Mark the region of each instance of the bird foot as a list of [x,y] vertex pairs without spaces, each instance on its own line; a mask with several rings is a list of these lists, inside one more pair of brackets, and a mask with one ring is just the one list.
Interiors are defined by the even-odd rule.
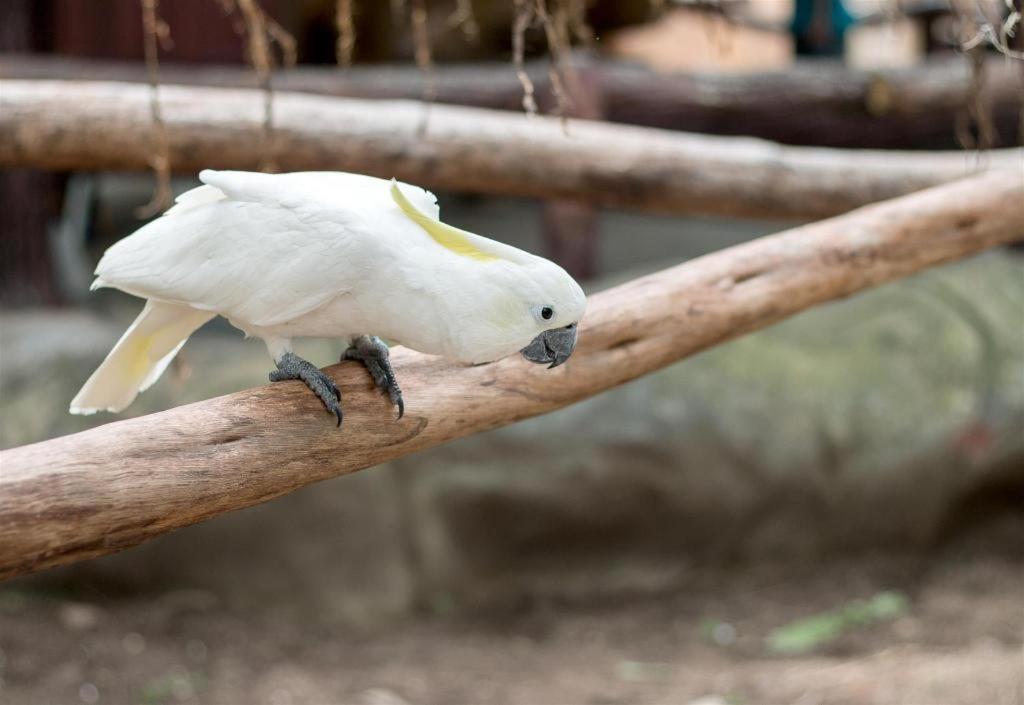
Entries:
[[387,346],[379,337],[362,335],[353,339],[349,348],[345,350],[341,360],[357,360],[362,362],[369,372],[376,386],[387,394],[393,405],[397,406],[399,420],[404,414],[404,403],[402,394],[389,359],[389,351]]
[[340,403],[340,392],[332,379],[314,365],[291,352],[287,352],[276,363],[277,369],[269,374],[270,382],[298,379],[304,382],[322,402],[328,411],[334,414],[337,419],[337,427],[341,426],[343,415]]

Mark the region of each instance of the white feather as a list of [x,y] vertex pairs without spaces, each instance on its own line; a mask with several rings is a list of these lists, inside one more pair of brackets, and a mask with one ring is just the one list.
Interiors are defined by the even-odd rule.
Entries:
[[128,406],[138,394],[156,382],[191,334],[215,315],[184,306],[149,301],[100,366],[90,377],[70,404],[70,413],[88,415],[102,410],[116,412]]
[[178,196],[175,200],[175,204],[163,214],[166,216],[177,214],[206,204],[225,199],[226,195],[214,186],[203,185],[190,190]]

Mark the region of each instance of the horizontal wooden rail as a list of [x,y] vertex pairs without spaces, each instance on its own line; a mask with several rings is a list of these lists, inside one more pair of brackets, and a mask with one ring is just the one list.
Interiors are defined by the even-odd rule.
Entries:
[[1023,237],[1024,175],[992,172],[730,248],[633,281],[593,296],[581,326],[579,347],[569,363],[550,371],[514,356],[489,365],[469,367],[399,349],[393,358],[405,392],[406,416],[398,422],[388,402],[375,392],[364,370],[352,362],[327,368],[343,392],[346,418],[341,431],[302,383],[284,381],[0,453],[0,577],[8,577],[114,552],[218,514],[263,502],[314,482],[349,473],[461,437],[551,411],[656,370],[690,355],[816,305]]
[[[1019,114],[1024,102],[1020,65],[995,56],[984,63],[984,92],[972,98],[970,64],[963,56],[933,57],[920,66],[868,71],[855,70],[838,61],[799,61],[785,70],[733,73],[703,72],[662,74],[632,63],[577,55],[573,57],[583,101],[591,102],[604,119],[614,122],[710,134],[745,135],[790,144],[852,148],[936,149],[956,147],[956,124],[970,103],[988,111],[1004,146],[1017,143]],[[419,99],[423,92],[423,74],[416,66],[400,65],[358,65],[342,71],[333,66],[302,65],[275,73],[274,84],[278,90],[357,98],[388,99]],[[510,62],[437,64],[434,77],[436,101],[442,103],[522,112],[522,89]],[[141,62],[120,62],[49,55],[8,55],[0,58],[0,75],[4,78],[147,82],[145,67]],[[159,72],[162,84],[248,88],[255,84],[252,69],[235,65],[165,63]],[[551,102],[547,61],[528,62],[525,67],[543,104]]]
[[[346,170],[402,179],[426,186],[492,194],[584,200],[591,203],[665,212],[804,219],[825,217],[959,178],[979,168],[1022,168],[1023,149],[994,151],[980,157],[969,153],[865,151],[783,146],[754,139],[706,136],[580,120],[571,121],[568,135],[558,119],[436,104],[428,110],[419,102],[360,100],[277,92],[274,105],[275,130],[273,159],[280,170]],[[0,80],[0,166],[71,170],[148,169],[152,142],[148,87],[137,84]],[[171,166],[191,174],[203,168],[256,169],[265,159],[260,150],[263,95],[255,90],[163,86],[160,93],[169,134]]]

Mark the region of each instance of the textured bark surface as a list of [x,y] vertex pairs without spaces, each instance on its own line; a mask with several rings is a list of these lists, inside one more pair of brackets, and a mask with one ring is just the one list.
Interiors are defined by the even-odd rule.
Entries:
[[313,482],[366,468],[446,441],[548,412],[658,369],[674,361],[819,304],[1024,236],[1019,204],[1024,201],[1024,180],[1019,173],[990,173],[734,247],[628,283],[592,297],[581,327],[580,345],[570,363],[551,372],[514,356],[490,365],[467,367],[400,349],[392,357],[406,393],[406,418],[396,421],[387,401],[374,391],[365,371],[352,363],[327,368],[344,395],[347,420],[340,431],[301,382],[278,383],[0,453],[0,577],[7,577],[114,552],[218,514],[263,502]]
[[[956,147],[956,121],[966,112],[970,99],[971,71],[964,57],[935,58],[920,67],[882,71],[855,71],[838,62],[798,62],[788,70],[753,73],[660,73],[622,62],[589,60],[577,56],[577,71],[599,100],[605,118],[613,122],[713,134],[752,136],[787,144],[857,148],[935,149]],[[386,99],[418,99],[423,93],[423,74],[413,66],[363,66],[340,71],[334,67],[301,66],[275,75],[276,89],[344,97]],[[442,64],[436,67],[437,102],[521,112],[522,88],[508,62],[460,65]],[[4,57],[0,74],[9,79],[97,80],[146,82],[143,66],[135,64],[25,55]],[[1019,113],[1024,104],[1024,64],[995,57],[985,64],[985,89],[980,96],[981,105],[989,110],[999,135],[998,145],[1019,145]],[[232,65],[161,66],[163,84],[253,87],[252,71]],[[527,70],[541,99],[550,93],[547,62],[527,63]]]
[[[280,170],[345,170],[398,178],[431,187],[495,194],[584,200],[598,205],[630,207],[665,212],[784,218],[820,218],[945,182],[987,165],[1021,169],[1024,150],[993,151],[980,158],[971,154],[840,150],[783,146],[753,139],[702,136],[580,120],[571,122],[568,136],[558,119],[437,105],[428,110],[417,102],[367,101],[278,92],[275,99],[274,161]],[[73,170],[148,169],[152,141],[147,88],[133,84],[42,81],[3,81],[0,85],[0,165]],[[252,90],[166,86],[160,89],[173,169],[193,173],[203,168],[256,169],[267,160],[259,150],[263,110],[263,94]]]

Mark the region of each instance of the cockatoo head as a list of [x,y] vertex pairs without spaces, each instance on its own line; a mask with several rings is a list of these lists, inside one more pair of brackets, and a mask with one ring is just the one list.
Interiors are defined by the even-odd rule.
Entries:
[[407,199],[397,183],[392,182],[391,196],[405,214],[448,252],[436,282],[444,292],[439,302],[445,309],[450,326],[448,333],[449,353],[460,360],[473,363],[489,362],[520,351],[527,360],[553,367],[563,364],[573,352],[577,338],[577,325],[585,310],[585,296],[579,284],[562,268],[553,262],[499,242],[453,227],[422,211]]
[[473,363],[489,362],[519,352],[528,360],[554,367],[563,364],[573,352],[577,338],[577,325],[585,309],[585,296],[579,285],[559,265],[518,250],[517,261],[502,260],[465,265],[460,276],[448,279],[460,282],[457,288],[447,290],[445,301],[449,310],[451,355],[463,361]]
[[533,326],[531,342],[520,350],[522,355],[531,362],[547,364],[549,368],[557,367],[567,360],[575,348],[578,332],[577,325],[585,309],[585,296],[580,286],[562,268],[547,260],[538,258],[536,264],[531,267],[530,285],[524,287]]

